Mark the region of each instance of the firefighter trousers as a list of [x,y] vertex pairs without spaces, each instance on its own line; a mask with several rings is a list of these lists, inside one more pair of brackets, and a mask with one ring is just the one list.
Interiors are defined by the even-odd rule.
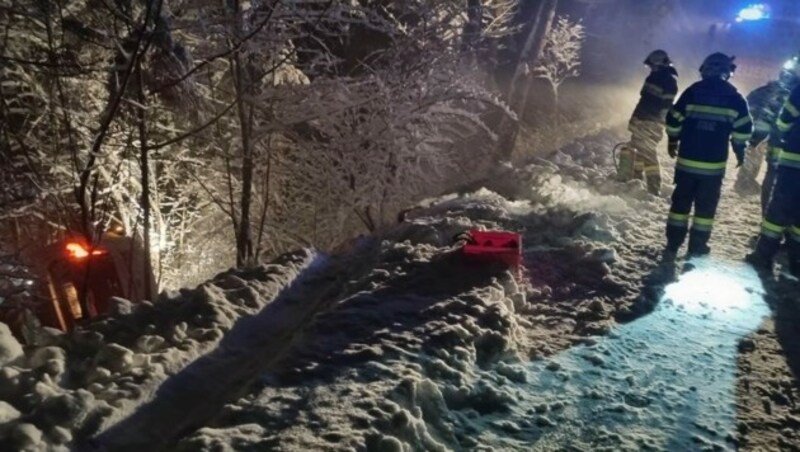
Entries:
[[[709,252],[708,243],[713,227],[714,219],[720,198],[723,176],[698,175],[676,170],[675,177],[675,189],[672,195],[672,202],[668,218],[666,231],[667,241],[667,249],[672,252],[677,252],[688,234],[690,236],[688,250],[690,254],[705,254]],[[692,209],[695,209],[692,217]]]
[[649,192],[656,195],[660,194],[661,184],[661,172],[657,152],[658,145],[663,138],[664,126],[662,122],[634,119],[629,122],[629,129],[632,133],[630,142],[620,150],[618,180],[625,182],[634,179],[645,180]]
[[796,275],[800,274],[800,168],[795,168],[784,166],[778,166],[775,170],[775,180],[766,213],[763,220],[761,231],[756,247],[756,254],[766,262],[772,262],[780,247],[781,242],[787,236],[787,246],[792,273]]

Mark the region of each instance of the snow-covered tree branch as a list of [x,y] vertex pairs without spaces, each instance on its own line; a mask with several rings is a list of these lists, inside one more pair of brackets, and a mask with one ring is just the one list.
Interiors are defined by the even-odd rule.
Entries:
[[557,16],[546,37],[544,48],[531,73],[534,76],[548,81],[553,91],[554,103],[557,109],[559,88],[567,79],[580,76],[581,50],[585,36],[584,25],[579,21],[572,21],[568,16]]

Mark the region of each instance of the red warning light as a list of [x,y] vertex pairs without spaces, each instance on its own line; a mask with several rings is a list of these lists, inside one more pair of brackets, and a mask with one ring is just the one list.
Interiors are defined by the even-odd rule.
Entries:
[[[77,260],[81,260],[87,258],[90,254],[89,250],[81,244],[76,242],[68,242],[65,247],[68,254],[70,258]],[[100,255],[106,254],[107,251],[100,249],[95,249],[91,251],[91,255],[95,256]]]

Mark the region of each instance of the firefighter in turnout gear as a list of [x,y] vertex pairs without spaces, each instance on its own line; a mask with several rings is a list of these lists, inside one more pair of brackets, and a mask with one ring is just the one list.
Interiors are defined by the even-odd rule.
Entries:
[[746,100],[728,80],[736,69],[733,58],[721,53],[715,53],[707,57],[700,68],[702,79],[685,90],[667,116],[668,151],[670,156],[677,159],[671,209],[668,216],[666,258],[673,258],[689,233],[688,255],[704,255],[710,252],[708,245],[720,196],[728,156],[730,140],[739,165],[743,163],[746,144],[751,137],[753,126]]
[[677,74],[666,52],[662,50],[654,50],[644,62],[652,71],[646,79],[640,94],[640,99],[629,122],[629,129],[631,133],[631,140],[620,150],[618,179],[623,182],[644,177],[647,183],[648,191],[659,196],[661,187],[661,174],[657,152],[657,147],[664,135],[664,120],[677,94]]
[[800,277],[800,124],[800,86],[794,88],[781,110],[777,123],[777,127],[781,133],[783,146],[777,157],[775,171],[775,180],[766,213],[762,223],[761,232],[754,251],[745,259],[759,269],[771,271],[774,259],[785,236],[788,231],[787,245],[790,270],[793,276]]
[[775,165],[780,149],[780,132],[777,128],[777,120],[781,109],[790,93],[800,82],[800,57],[796,56],[785,63],[778,79],[756,89],[748,95],[747,99],[754,122],[754,132],[746,155],[745,162],[738,174],[734,187],[739,194],[746,195],[758,193],[759,189],[756,179],[761,169],[762,162],[766,161],[767,169],[760,191],[761,198],[762,214],[766,214],[766,208],[774,181]]

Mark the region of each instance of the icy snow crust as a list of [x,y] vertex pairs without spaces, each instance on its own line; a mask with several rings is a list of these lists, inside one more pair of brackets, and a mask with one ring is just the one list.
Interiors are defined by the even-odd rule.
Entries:
[[[459,194],[428,200],[407,214],[406,221],[381,236],[356,240],[329,257],[304,249],[257,269],[227,272],[196,288],[137,308],[120,301],[117,314],[70,335],[42,334],[41,345],[23,353],[7,332],[0,328],[0,450],[19,450],[339,450],[398,451],[427,450],[717,450],[735,447],[734,384],[738,338],[752,331],[766,312],[757,278],[741,265],[713,258],[695,261],[696,268],[677,279],[656,261],[662,246],[667,200],[650,196],[639,181],[624,185],[614,182],[610,152],[618,138],[611,132],[582,141],[521,168],[507,168]],[[515,230],[523,234],[525,269],[518,277],[505,270],[463,261],[452,237],[472,228]],[[704,283],[718,278],[728,291],[710,292]]]

